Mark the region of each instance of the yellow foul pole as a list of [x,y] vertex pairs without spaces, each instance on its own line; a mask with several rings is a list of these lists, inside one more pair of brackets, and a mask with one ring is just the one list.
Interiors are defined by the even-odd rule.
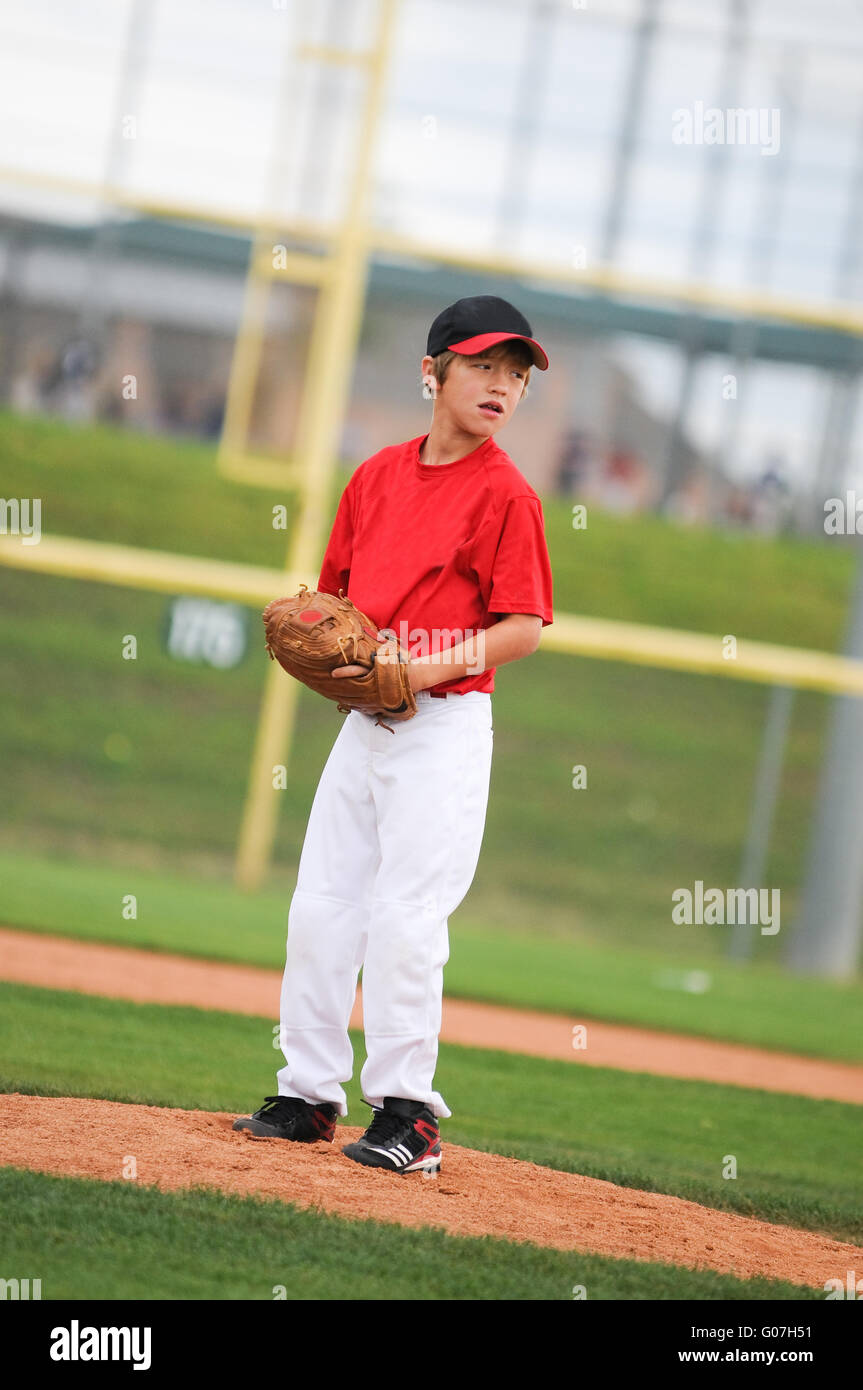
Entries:
[[[301,469],[299,520],[285,567],[293,574],[306,575],[305,582],[314,587],[330,521],[329,510],[336,461],[348,399],[365,295],[369,249],[368,194],[375,140],[381,107],[398,0],[380,0],[378,30],[373,49],[365,55],[352,55],[352,62],[361,56],[368,78],[356,160],[346,213],[320,289],[312,333],[297,434],[296,456]],[[259,886],[269,866],[277,825],[278,792],[274,787],[274,767],[288,764],[299,688],[274,662],[268,673],[254,751],[237,855],[235,875],[238,886],[251,890]]]

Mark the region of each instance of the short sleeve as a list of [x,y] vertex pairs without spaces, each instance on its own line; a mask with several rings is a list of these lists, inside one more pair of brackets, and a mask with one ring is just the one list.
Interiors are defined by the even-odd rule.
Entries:
[[553,623],[553,580],[545,533],[541,503],[538,497],[525,495],[511,499],[507,504],[492,568],[489,613],[522,613],[540,616],[544,627]]
[[341,497],[322,564],[317,587],[319,592],[325,592],[337,596],[341,588],[347,595],[352,561],[354,532],[353,497],[353,479],[346,487]]

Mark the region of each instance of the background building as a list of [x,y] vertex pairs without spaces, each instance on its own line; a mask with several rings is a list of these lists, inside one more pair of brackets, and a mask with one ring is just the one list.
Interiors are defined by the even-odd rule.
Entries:
[[[351,460],[418,426],[411,402],[425,329],[441,302],[485,287],[515,299],[552,344],[555,368],[512,428],[512,447],[531,482],[630,510],[650,506],[693,520],[820,532],[821,498],[863,480],[863,428],[857,408],[860,374],[860,220],[863,209],[863,108],[859,97],[862,39],[850,9],[838,0],[817,8],[741,0],[708,7],[665,0],[615,0],[594,9],[557,0],[441,0],[432,38],[419,0],[403,0],[398,12],[371,175],[372,255],[361,350],[342,444]],[[0,136],[0,397],[21,407],[119,420],[133,428],[219,433],[250,245],[249,232],[263,209],[281,218],[286,245],[312,245],[343,211],[362,84],[359,70],[317,61],[327,44],[360,55],[374,32],[376,0],[250,11],[246,5],[154,5],[135,2],[113,8],[44,6],[18,19],[6,40],[5,90],[11,118]],[[285,284],[272,295],[251,427],[256,444],[280,456],[290,452],[315,291]],[[46,132],[67,109],[70,137],[61,180]],[[117,373],[138,376],[137,400],[118,399]],[[72,103],[76,81],[85,74],[100,99]],[[192,69],[185,50],[198,24],[205,36]],[[159,205],[157,219],[134,210]]]

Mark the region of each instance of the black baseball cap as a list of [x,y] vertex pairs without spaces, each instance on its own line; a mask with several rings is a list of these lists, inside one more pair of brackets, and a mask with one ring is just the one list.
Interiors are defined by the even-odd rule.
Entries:
[[435,319],[430,328],[427,343],[427,355],[434,357],[446,350],[464,354],[477,354],[498,343],[513,339],[524,341],[530,348],[535,366],[544,371],[550,365],[543,347],[533,338],[530,323],[509,301],[493,296],[475,296],[461,299],[444,309]]

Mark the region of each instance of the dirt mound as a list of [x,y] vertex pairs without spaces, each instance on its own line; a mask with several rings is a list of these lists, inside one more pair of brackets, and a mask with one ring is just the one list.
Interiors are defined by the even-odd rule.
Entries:
[[204,1186],[242,1195],[259,1194],[349,1217],[368,1218],[410,1227],[433,1226],[464,1236],[489,1235],[556,1248],[713,1269],[746,1278],[760,1275],[820,1289],[830,1278],[845,1280],[846,1270],[863,1268],[863,1249],[827,1237],[712,1210],[682,1199],[623,1188],[613,1184],[444,1143],[442,1173],[433,1179],[366,1169],[341,1155],[341,1146],[359,1136],[360,1128],[339,1125],[335,1144],[294,1144],[232,1132],[233,1115],[74,1098],[47,1098],[15,1094],[0,1096],[1,1163],[49,1173],[121,1181],[130,1156],[135,1158],[137,1183],[167,1190]]

